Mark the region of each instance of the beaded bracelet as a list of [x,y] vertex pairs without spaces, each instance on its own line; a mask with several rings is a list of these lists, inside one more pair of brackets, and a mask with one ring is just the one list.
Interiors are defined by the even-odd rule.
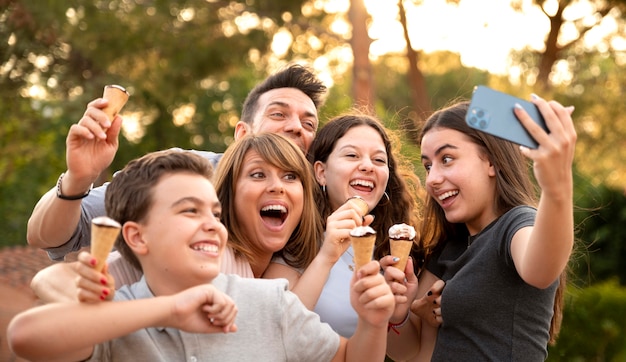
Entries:
[[89,188],[84,194],[78,195],[72,195],[68,196],[63,194],[61,190],[62,180],[65,174],[66,173],[61,173],[61,174],[58,179],[56,187],[56,196],[61,199],[66,200],[78,200],[83,198],[89,195],[90,192],[93,187],[93,183],[91,184]]
[[393,330],[395,333],[399,335],[400,333],[398,330],[398,328],[400,328],[406,324],[409,319],[410,311],[406,316],[403,321],[397,324],[396,324],[389,322],[388,325],[388,333],[389,331],[389,330]]

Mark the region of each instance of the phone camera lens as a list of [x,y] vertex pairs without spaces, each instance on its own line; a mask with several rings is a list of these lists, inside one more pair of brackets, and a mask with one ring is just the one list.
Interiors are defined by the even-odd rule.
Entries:
[[473,116],[470,118],[470,122],[472,125],[476,125],[477,123],[477,118]]

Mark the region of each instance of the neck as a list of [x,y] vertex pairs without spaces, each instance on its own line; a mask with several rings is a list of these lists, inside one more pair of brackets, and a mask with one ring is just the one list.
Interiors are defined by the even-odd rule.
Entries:
[[261,278],[269,265],[271,261],[273,254],[268,254],[270,255],[259,255],[256,259],[255,263],[250,264],[255,278]]

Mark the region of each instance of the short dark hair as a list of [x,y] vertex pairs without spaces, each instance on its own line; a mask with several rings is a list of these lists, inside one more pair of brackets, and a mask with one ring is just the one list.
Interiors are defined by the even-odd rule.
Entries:
[[[117,172],[108,186],[105,195],[105,207],[107,216],[123,224],[129,221],[140,222],[145,219],[153,203],[153,190],[163,175],[177,173],[189,173],[199,175],[210,180],[213,173],[212,165],[206,159],[192,152],[175,149],[153,152],[129,162],[121,171]],[[124,240],[121,233],[115,243],[116,248],[131,265],[142,271],[139,261]]]
[[324,104],[324,96],[327,91],[327,87],[321,82],[309,67],[298,64],[293,64],[271,75],[251,90],[244,102],[240,120],[248,124],[252,124],[257,109],[259,96],[271,90],[282,88],[294,88],[300,90],[311,99],[318,110]]

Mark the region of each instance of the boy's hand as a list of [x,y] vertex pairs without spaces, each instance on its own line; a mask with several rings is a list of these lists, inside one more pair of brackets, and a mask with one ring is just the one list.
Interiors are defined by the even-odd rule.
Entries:
[[351,282],[351,289],[350,294],[351,304],[359,316],[360,319],[376,327],[387,327],[389,319],[393,313],[395,305],[394,296],[386,282],[384,277],[379,273],[380,265],[378,261],[372,261],[362,267],[354,273]]
[[384,271],[384,277],[394,296],[395,300],[395,307],[394,312],[390,320],[391,323],[397,324],[404,320],[409,312],[411,303],[417,295],[418,285],[418,280],[413,270],[413,265],[412,258],[408,259],[404,272],[393,266],[398,261],[393,256],[389,255],[384,257],[379,261]]
[[112,300],[115,292],[115,281],[112,275],[108,273],[108,267],[106,263],[102,273],[95,271],[96,262],[95,258],[87,251],[79,252],[78,261],[75,266],[75,270],[78,275],[76,282],[78,300],[81,302],[98,302],[106,300]]
[[233,300],[226,294],[218,290],[212,284],[205,284],[187,289],[170,297],[172,301],[171,311],[168,325],[191,333],[199,333],[236,332],[235,318],[238,310]]

